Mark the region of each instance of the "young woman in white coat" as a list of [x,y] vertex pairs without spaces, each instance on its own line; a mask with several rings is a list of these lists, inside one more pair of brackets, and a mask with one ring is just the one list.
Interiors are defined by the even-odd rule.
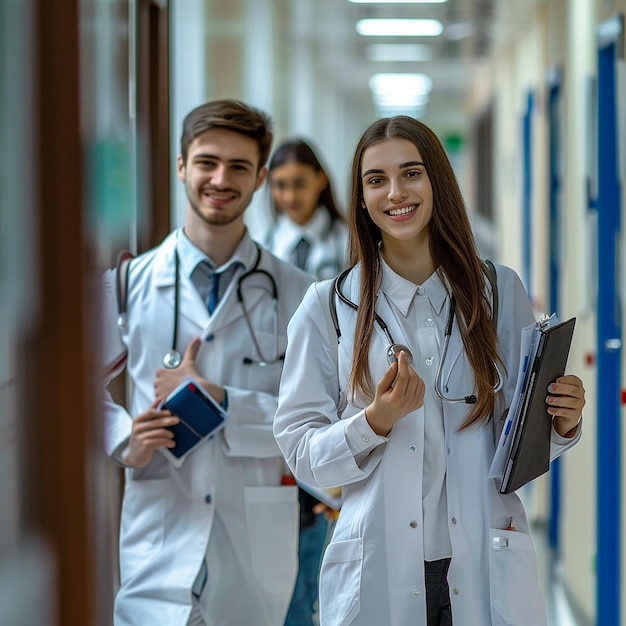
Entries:
[[[464,203],[449,160],[434,132],[411,117],[399,116],[375,121],[359,140],[353,162],[349,213],[351,270],[340,285],[342,295],[358,309],[332,294],[332,280],[311,286],[288,327],[288,346],[274,427],[279,446],[297,479],[323,487],[342,485],[344,502],[331,542],[325,552],[320,577],[320,625],[409,626],[546,625],[546,611],[538,582],[534,550],[523,505],[516,494],[500,495],[498,482],[487,477],[495,449],[491,414],[501,415],[510,404],[516,382],[521,329],[535,320],[522,282],[511,268],[497,266],[499,309],[496,332],[492,327],[490,289],[485,266],[477,254]],[[584,389],[578,377],[566,374],[546,389],[546,419],[552,420],[551,457],[557,456],[580,439]],[[452,301],[457,303],[447,353],[442,357],[443,338]],[[334,300],[340,334],[339,345],[330,311],[330,297]]]
[[330,179],[318,156],[310,144],[301,139],[290,139],[280,144],[272,155],[268,165],[268,183],[271,195],[272,213],[272,225],[265,239],[265,244],[276,256],[301,268],[318,280],[335,276],[347,266],[347,251],[348,229],[333,192]]

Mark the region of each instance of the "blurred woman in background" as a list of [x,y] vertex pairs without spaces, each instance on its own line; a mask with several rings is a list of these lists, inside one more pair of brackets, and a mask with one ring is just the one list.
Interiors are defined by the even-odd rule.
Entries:
[[[347,227],[335,201],[329,178],[312,147],[302,139],[291,139],[279,145],[270,159],[268,177],[274,222],[264,243],[274,254],[302,269],[317,279],[334,277],[346,267]],[[319,567],[328,531],[328,508],[307,492],[300,488],[299,570],[285,626],[312,626],[318,591]]]
[[346,267],[347,227],[335,200],[329,177],[312,147],[302,139],[293,139],[280,144],[270,159],[268,177],[274,221],[265,241],[268,248],[279,257],[296,265],[318,279],[333,277]]

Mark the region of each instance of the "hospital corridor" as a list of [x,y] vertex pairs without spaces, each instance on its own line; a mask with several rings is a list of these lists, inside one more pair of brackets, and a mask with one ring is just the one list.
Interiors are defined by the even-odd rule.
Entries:
[[[625,0],[0,0],[0,626],[435,626],[626,626],[626,356],[622,335],[626,317],[626,75]],[[559,322],[576,318],[560,386],[547,383],[544,438],[524,443],[545,467],[507,492],[504,486],[525,391],[534,381],[523,357],[537,348],[523,329],[554,313]],[[436,594],[442,596],[440,618],[431,617]],[[401,413],[396,393],[407,384]]]

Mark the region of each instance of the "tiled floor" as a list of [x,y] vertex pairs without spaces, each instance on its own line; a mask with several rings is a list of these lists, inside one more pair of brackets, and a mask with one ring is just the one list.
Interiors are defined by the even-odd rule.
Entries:
[[548,613],[548,626],[593,626],[592,622],[580,616],[576,616],[570,605],[566,591],[560,579],[558,565],[552,557],[553,553],[548,545],[547,536],[547,528],[543,526],[535,526],[532,531],[537,554],[540,580],[546,601]]

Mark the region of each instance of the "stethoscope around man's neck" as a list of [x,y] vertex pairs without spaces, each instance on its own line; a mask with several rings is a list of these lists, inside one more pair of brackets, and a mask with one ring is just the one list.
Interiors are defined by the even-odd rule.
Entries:
[[[255,243],[257,251],[255,262],[251,269],[241,274],[237,280],[236,287],[237,300],[242,308],[244,318],[255,348],[260,358],[243,357],[243,363],[247,365],[268,366],[284,360],[284,353],[279,353],[278,330],[278,291],[275,279],[269,272],[259,267],[262,252],[260,246]],[[265,357],[253,328],[245,302],[243,291],[243,283],[255,274],[265,276],[270,283],[272,303],[272,323],[274,350],[274,355],[271,359]],[[172,335],[172,348],[163,356],[163,366],[168,369],[174,369],[180,366],[183,358],[181,352],[177,349],[178,339],[178,326],[180,302],[180,258],[178,253],[175,249],[174,315]],[[126,267],[124,286],[124,296],[118,304],[119,312],[118,323],[122,328],[126,324],[129,283],[129,274],[130,262]],[[120,270],[118,268],[118,292],[121,291],[119,284],[121,280]]]
[[[475,404],[477,400],[476,396],[472,394],[463,397],[451,398],[447,396],[449,387],[442,385],[443,364],[446,358],[455,314],[456,302],[453,294],[449,294],[450,303],[445,328],[443,346],[435,378],[435,392],[442,401],[450,403],[458,403]],[[404,351],[408,365],[412,364],[413,356],[411,351],[407,346],[395,342],[386,323],[378,313],[374,312],[375,321],[384,333],[389,343],[386,353],[386,359],[390,366],[395,362],[400,351]],[[334,295],[338,296],[340,300],[358,312],[358,305],[344,295],[341,288],[347,276],[353,268],[348,268],[335,278],[331,292],[331,315],[338,337],[340,337],[340,332],[336,310],[334,306]],[[493,363],[498,376],[498,380],[492,389],[497,392],[503,387],[503,379],[497,364]],[[497,321],[497,291],[494,291],[494,302],[493,315]],[[492,285],[492,290],[496,289],[495,282],[490,278]]]

